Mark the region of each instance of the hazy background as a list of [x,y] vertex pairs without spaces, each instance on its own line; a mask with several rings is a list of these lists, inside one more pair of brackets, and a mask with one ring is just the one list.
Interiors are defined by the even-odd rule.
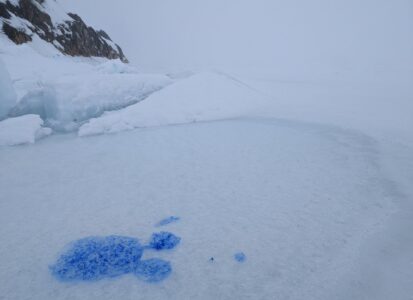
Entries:
[[203,0],[60,0],[61,4],[68,10],[77,12],[91,25],[104,29],[123,49],[131,62],[149,71],[176,71],[188,69],[198,69],[213,68],[288,77],[337,76],[341,74],[365,74],[365,76],[376,76],[409,71],[409,75],[413,68],[413,0]]

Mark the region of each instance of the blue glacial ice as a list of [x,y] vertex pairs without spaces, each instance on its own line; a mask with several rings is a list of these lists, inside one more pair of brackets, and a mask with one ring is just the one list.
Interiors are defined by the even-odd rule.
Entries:
[[176,236],[173,234],[169,232],[160,232],[158,233],[153,233],[149,244],[148,247],[157,250],[163,250],[172,249],[176,247],[180,242],[181,238]]
[[157,282],[161,281],[165,279],[170,275],[172,271],[171,264],[167,261],[159,259],[154,258],[147,260],[141,261],[134,272],[137,277],[145,281],[150,282]]

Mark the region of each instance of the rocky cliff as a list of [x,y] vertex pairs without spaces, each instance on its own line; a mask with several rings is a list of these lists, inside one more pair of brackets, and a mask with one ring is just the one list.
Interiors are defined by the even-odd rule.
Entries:
[[110,37],[103,31],[94,29],[86,25],[84,21],[77,15],[72,13],[67,14],[63,11],[55,0],[0,0],[0,28],[14,43],[19,44],[25,43],[31,41],[35,35],[52,44],[60,51],[65,54],[73,56],[98,57],[105,57],[109,59],[120,59],[126,63],[128,61],[120,47],[112,41]]

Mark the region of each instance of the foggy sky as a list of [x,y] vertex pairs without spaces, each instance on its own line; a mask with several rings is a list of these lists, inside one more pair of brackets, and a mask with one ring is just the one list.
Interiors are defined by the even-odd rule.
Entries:
[[203,0],[58,0],[68,10],[78,12],[89,24],[106,30],[123,49],[131,62],[148,70],[175,70],[207,68],[238,69],[279,74],[293,74],[331,73],[355,70],[365,72],[382,72],[413,68],[413,0]]

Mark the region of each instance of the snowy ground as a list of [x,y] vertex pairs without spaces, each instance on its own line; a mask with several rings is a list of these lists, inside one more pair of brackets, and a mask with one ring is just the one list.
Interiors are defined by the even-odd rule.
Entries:
[[[357,269],[355,261],[365,238],[381,229],[387,216],[395,209],[393,202],[398,195],[378,164],[378,150],[375,141],[360,134],[331,127],[272,120],[236,120],[139,130],[122,134],[79,139],[68,136],[56,136],[29,147],[1,149],[0,188],[3,192],[1,206],[1,247],[2,266],[0,276],[3,283],[0,292],[4,299],[112,299],[116,297],[120,299],[235,299],[330,299],[338,297],[349,281],[341,282],[348,273]],[[172,263],[174,269],[172,277],[158,285],[146,285],[133,276],[87,284],[62,284],[51,277],[47,267],[64,244],[83,236],[117,234],[147,238],[154,229],[153,225],[167,215],[180,215],[181,221],[169,227],[183,238],[181,247],[171,253],[164,254]],[[236,263],[231,256],[238,251],[244,251],[249,259],[245,264]]]
[[[17,47],[0,40],[0,53],[10,75],[19,103],[27,98],[32,105],[21,105],[26,113],[38,113],[55,132],[49,137],[38,141],[39,133],[50,133],[39,117],[28,115],[0,122],[0,144],[5,145],[37,142],[33,145],[0,148],[0,299],[370,299],[412,299],[413,257],[413,239],[408,231],[412,227],[413,131],[412,91],[407,79],[368,81],[364,80],[336,81],[281,80],[270,77],[234,76],[221,72],[188,73],[184,76],[145,75],[116,63],[96,60],[79,60],[58,56],[44,45],[38,43]],[[162,257],[172,262],[172,276],[158,284],[144,283],[132,275],[89,283],[60,283],[50,273],[49,268],[66,243],[88,236],[118,234],[147,240],[160,220],[172,215],[182,218],[166,228],[183,238],[178,248],[165,253],[144,252],[146,257]],[[60,109],[56,123],[46,112],[53,104]],[[244,263],[237,263],[232,256],[241,250],[248,258]],[[56,134],[62,127],[74,133]],[[101,81],[102,89],[88,89]],[[1,83],[10,86],[8,78]]]

